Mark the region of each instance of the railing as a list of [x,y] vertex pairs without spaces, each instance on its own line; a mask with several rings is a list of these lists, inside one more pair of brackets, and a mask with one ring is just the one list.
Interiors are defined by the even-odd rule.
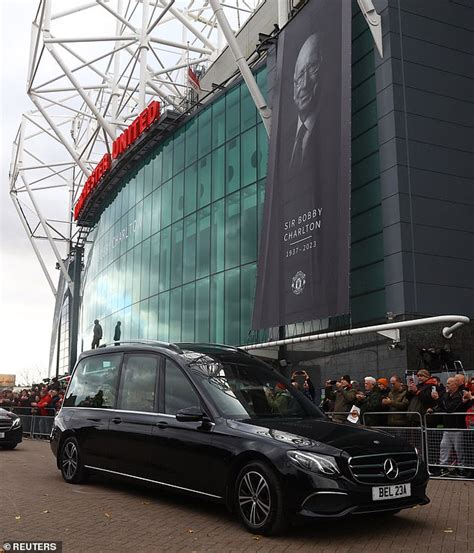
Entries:
[[1,407],[4,409],[12,412],[18,415],[22,422],[23,432],[23,436],[33,438],[47,438],[50,436],[53,425],[54,418],[56,413],[54,409],[45,409],[48,413],[48,415],[39,415],[38,410],[33,407]]
[[[416,412],[377,411],[364,413],[361,417],[361,423],[366,426],[386,432],[398,438],[404,439],[416,448],[428,467],[429,475],[439,478],[450,477],[458,477],[470,480],[474,479],[474,426],[466,427],[466,417],[470,415],[465,412],[451,413],[430,412],[424,416]],[[333,420],[338,420],[347,424],[353,424],[347,420],[349,412],[331,412],[326,414]]]

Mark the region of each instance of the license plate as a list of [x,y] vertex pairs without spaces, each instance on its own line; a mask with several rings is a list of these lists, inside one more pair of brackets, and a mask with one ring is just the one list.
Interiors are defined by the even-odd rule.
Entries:
[[0,439],[5,437],[5,433],[4,432],[0,432]]
[[402,484],[386,486],[380,486],[372,487],[372,498],[374,501],[396,499],[411,496],[411,486],[410,482],[405,484]]

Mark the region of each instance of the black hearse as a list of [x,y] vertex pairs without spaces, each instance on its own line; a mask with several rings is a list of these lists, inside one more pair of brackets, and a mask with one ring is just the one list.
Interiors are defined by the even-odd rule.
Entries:
[[160,485],[225,503],[251,532],[270,535],[281,532],[293,515],[316,519],[366,513],[395,513],[402,509],[430,502],[425,493],[428,477],[426,468],[414,447],[385,433],[351,425],[332,422],[285,378],[260,360],[237,348],[206,344],[170,344],[157,343],[131,343],[97,349],[82,354],[75,368],[62,408],[55,421],[51,437],[51,446],[64,479],[71,483],[84,482],[90,473],[106,473]]

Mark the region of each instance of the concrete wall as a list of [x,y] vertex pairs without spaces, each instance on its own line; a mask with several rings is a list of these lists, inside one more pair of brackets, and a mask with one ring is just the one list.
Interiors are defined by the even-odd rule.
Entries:
[[375,54],[381,190],[384,236],[386,308],[396,314],[439,314],[454,313],[474,315],[474,3],[448,0],[380,0],[375,3],[382,16],[384,39],[384,59]]

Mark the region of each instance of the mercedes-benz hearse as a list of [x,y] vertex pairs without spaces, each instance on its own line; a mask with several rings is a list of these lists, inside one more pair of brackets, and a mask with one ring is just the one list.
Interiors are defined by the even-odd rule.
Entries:
[[137,343],[101,348],[83,353],[74,370],[62,408],[56,418],[51,436],[51,446],[64,479],[72,484],[84,482],[91,473],[116,475],[169,488],[225,503],[251,532],[268,535],[281,532],[294,515],[309,519],[334,518],[367,513],[395,513],[402,509],[430,502],[425,493],[428,478],[427,470],[416,449],[408,443],[385,433],[350,424],[332,422],[284,377],[260,360],[237,348],[206,344]]

